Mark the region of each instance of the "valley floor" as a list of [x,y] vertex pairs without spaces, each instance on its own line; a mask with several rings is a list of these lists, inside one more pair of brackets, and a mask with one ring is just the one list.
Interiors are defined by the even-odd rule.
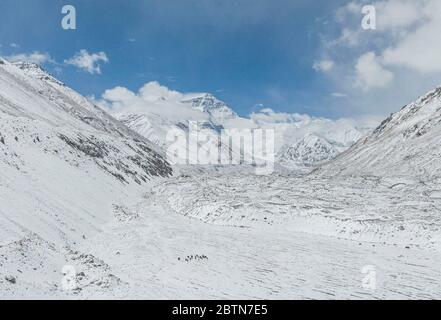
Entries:
[[[34,235],[18,243],[0,247],[0,268],[2,275],[0,282],[0,298],[53,298],[84,299],[108,298],[137,299],[259,299],[422,299],[441,298],[441,251],[437,249],[439,237],[438,220],[424,221],[425,209],[436,208],[438,203],[436,190],[424,187],[424,196],[419,185],[405,180],[395,181],[362,178],[330,184],[320,178],[310,182],[297,178],[238,176],[231,177],[184,177],[160,183],[152,188],[137,206],[129,208],[119,207],[112,221],[103,226],[102,231],[72,248],[57,248]],[[62,285],[67,276],[60,273],[64,266],[67,273],[74,267],[75,290],[65,291]],[[368,287],[362,285],[367,276],[375,277]],[[3,279],[5,274],[14,276],[15,282]],[[413,197],[406,194],[414,190]]]

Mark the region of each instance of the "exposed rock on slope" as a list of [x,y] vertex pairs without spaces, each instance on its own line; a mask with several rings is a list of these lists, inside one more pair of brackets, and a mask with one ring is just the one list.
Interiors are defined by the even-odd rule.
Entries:
[[441,156],[441,87],[431,91],[414,102],[404,107],[398,112],[385,119],[377,129],[368,137],[359,141],[351,148],[336,159],[317,171],[324,174],[359,174],[385,176],[394,175],[409,175],[419,177],[424,180],[441,174],[441,166],[439,160]]
[[169,177],[173,172],[159,149],[143,137],[125,126],[34,64],[26,63],[11,63],[0,59],[0,245],[25,237],[29,234],[36,234],[48,241],[57,243],[61,240],[71,243],[82,236],[96,231],[101,224],[112,217],[111,206],[120,201],[126,202],[142,191],[141,186],[155,177]]

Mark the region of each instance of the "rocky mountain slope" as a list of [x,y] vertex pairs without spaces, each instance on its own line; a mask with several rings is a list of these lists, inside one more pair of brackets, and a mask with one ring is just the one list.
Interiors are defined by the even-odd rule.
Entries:
[[97,230],[102,223],[113,216],[112,207],[140,192],[143,185],[148,184],[151,179],[171,176],[172,170],[159,149],[140,135],[131,130],[83,97],[54,78],[36,65],[27,63],[9,63],[1,58],[0,66],[0,247],[36,234],[46,241],[57,243],[64,242],[70,243]]
[[439,138],[441,133],[441,87],[437,87],[412,103],[405,106],[399,111],[391,115],[386,119],[367,137],[357,142],[354,146],[330,163],[317,171],[324,174],[358,174],[382,176],[399,175],[419,177],[424,180],[439,176],[441,172],[439,161],[441,154],[441,142]]

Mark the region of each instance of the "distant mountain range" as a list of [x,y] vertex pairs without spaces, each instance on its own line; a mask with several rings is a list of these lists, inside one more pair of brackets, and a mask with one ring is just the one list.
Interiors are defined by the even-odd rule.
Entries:
[[[332,159],[355,143],[359,139],[369,133],[373,129],[372,122],[362,125],[351,119],[332,120],[321,118],[314,118],[302,115],[291,114],[280,120],[271,109],[264,109],[248,118],[239,117],[227,104],[208,93],[204,93],[181,100],[167,100],[166,96],[158,99],[165,109],[168,105],[183,109],[187,106],[191,106],[194,111],[200,112],[199,125],[206,130],[211,130],[215,133],[219,133],[222,129],[238,128],[239,129],[254,128],[275,129],[275,139],[276,161],[279,165],[292,170],[301,171],[309,170],[313,167],[325,161]],[[193,118],[185,119],[185,114],[179,119],[169,117],[158,112],[150,112],[149,103],[145,101],[145,109],[140,108],[114,111],[113,115],[127,126],[145,137],[162,148],[168,148],[165,138],[170,129],[178,128],[188,132],[188,124]]]

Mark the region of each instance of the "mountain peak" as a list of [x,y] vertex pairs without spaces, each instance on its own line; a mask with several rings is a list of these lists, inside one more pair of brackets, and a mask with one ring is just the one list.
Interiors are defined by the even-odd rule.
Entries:
[[[133,183],[140,185],[155,176],[169,176],[172,172],[161,150],[141,136],[128,128],[101,109],[90,103],[87,99],[68,87],[57,85],[59,82],[36,64],[28,62],[10,62],[1,60],[0,71],[0,111],[3,115],[0,119],[1,136],[6,143],[1,143],[3,148],[7,148],[8,152],[1,152],[0,167],[3,172],[5,160],[12,154],[16,154],[16,158],[29,160],[30,164],[39,165],[38,159],[46,159],[49,153],[61,162],[58,168],[69,170],[69,164],[77,168],[80,162],[93,172],[110,176],[113,182]],[[31,159],[28,158],[30,147],[35,153]],[[25,160],[22,165],[29,164]]]
[[295,162],[309,166],[325,161],[330,160],[336,156],[338,152],[330,142],[325,139],[320,137],[315,134],[309,133],[302,139],[293,145],[292,145],[282,154],[281,158],[281,162]]
[[434,124],[441,120],[441,116],[439,112],[441,101],[441,86],[430,91],[416,100],[416,101],[406,105],[399,111],[392,114],[381,123],[380,126],[375,129],[374,134],[375,136],[379,136],[391,131],[404,131],[403,136],[406,138],[413,136],[420,136],[427,132]]
[[184,103],[191,104],[194,109],[207,113],[214,117],[219,118],[234,118],[238,115],[224,102],[218,99],[210,93],[203,93],[203,94],[193,98],[181,101]]
[[38,69],[43,70],[41,67],[41,66],[36,63],[27,61],[15,61],[11,63],[23,70],[30,69]]
[[33,62],[25,61],[17,61],[10,63],[13,65],[17,67],[23,71],[28,75],[34,78],[46,81],[46,82],[55,83],[59,85],[64,86],[64,85],[65,84],[58,80],[45,70],[39,65]]
[[424,180],[428,172],[435,176],[441,174],[441,168],[438,163],[441,144],[439,137],[441,133],[441,87],[437,87],[401,109],[384,120],[370,136],[361,140],[339,157],[321,169],[320,172],[327,174],[333,174],[337,172],[341,174],[358,174],[382,176],[397,175],[408,175],[412,173]]

